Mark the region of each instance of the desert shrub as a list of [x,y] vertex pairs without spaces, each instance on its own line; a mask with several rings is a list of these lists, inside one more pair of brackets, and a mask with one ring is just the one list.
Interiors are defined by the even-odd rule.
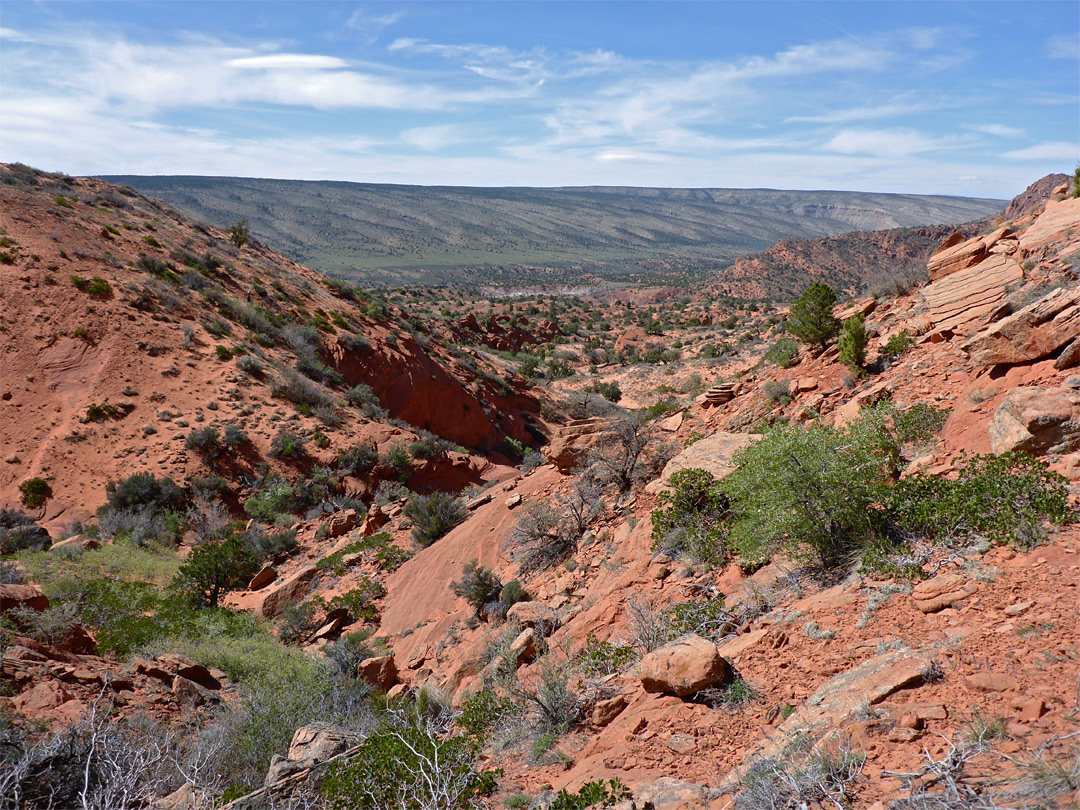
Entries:
[[861,368],[865,360],[865,350],[869,340],[865,327],[865,318],[860,314],[856,313],[844,321],[838,344],[840,362],[854,369]]
[[720,484],[709,472],[699,469],[683,469],[671,475],[671,489],[659,494],[657,507],[651,514],[653,549],[665,551],[673,556],[710,564],[722,563],[726,555],[724,524],[729,512],[729,502]]
[[628,492],[635,483],[648,479],[670,459],[672,448],[661,441],[655,426],[649,423],[646,415],[636,414],[613,421],[610,430],[604,432],[595,446],[591,448],[586,457],[587,465],[601,484],[615,483],[621,492]]
[[418,545],[425,548],[433,544],[466,518],[467,511],[459,499],[441,492],[435,492],[429,495],[415,495],[405,504],[404,513],[413,523],[412,538]]
[[358,667],[360,663],[376,654],[375,648],[369,643],[370,631],[365,630],[348,634],[326,645],[323,649],[329,666],[340,678],[358,678]]
[[591,476],[584,474],[575,478],[569,489],[557,496],[556,503],[563,513],[570,530],[578,535],[582,535],[602,512],[604,506],[601,498],[603,489]]
[[98,527],[103,535],[140,547],[175,544],[179,539],[183,531],[185,520],[183,513],[174,509],[161,510],[148,506],[144,506],[131,509],[108,509],[100,514]]
[[1069,508],[1067,480],[1030,455],[1017,451],[995,456],[976,456],[966,461],[953,479],[917,473],[898,482],[888,494],[886,505],[890,519],[905,530],[940,539],[970,536],[983,536],[999,542],[1011,542],[1025,547],[1039,539],[1044,521],[1059,525],[1075,521],[1077,515]]
[[894,361],[915,346],[915,339],[909,335],[907,331],[904,330],[899,333],[890,337],[881,351],[881,356],[887,360]]
[[95,297],[107,297],[111,292],[111,286],[108,281],[101,277],[96,275],[89,279],[76,275],[72,275],[70,279],[73,285],[79,290]]
[[185,440],[185,448],[197,451],[203,457],[216,457],[221,451],[220,435],[217,429],[213,427],[204,427],[190,431]]
[[621,780],[616,778],[608,780],[606,784],[602,781],[591,781],[586,783],[576,792],[571,792],[565,789],[560,790],[555,796],[553,802],[550,806],[550,810],[586,810],[597,807],[607,808],[631,798],[631,792]]
[[433,459],[445,454],[448,450],[453,448],[453,444],[437,436],[426,431],[422,431],[420,437],[408,445],[407,452],[412,458],[421,459]]
[[778,547],[801,560],[814,559],[828,569],[842,564],[884,530],[881,512],[873,507],[886,494],[880,447],[871,434],[855,430],[839,431],[815,423],[806,428],[782,425],[767,429],[762,440],[741,450],[735,457],[738,468],[722,484],[729,499],[732,514],[729,542],[738,550],[744,564],[755,565],[765,562]]
[[531,598],[522,584],[517,580],[512,580],[503,586],[499,594],[499,602],[503,605],[506,610],[520,602],[527,601]]
[[548,361],[545,375],[548,380],[556,380],[573,376],[575,371],[567,360],[555,357],[551,357]]
[[117,510],[145,507],[160,510],[179,505],[184,497],[183,490],[173,482],[171,478],[164,476],[157,478],[150,472],[139,472],[117,482],[108,482],[106,486],[107,508]]
[[222,442],[226,446],[232,448],[240,447],[248,442],[249,438],[246,432],[238,424],[230,423],[225,426]]
[[772,362],[778,366],[785,369],[789,368],[793,365],[798,353],[798,345],[797,341],[791,338],[782,338],[777,341],[773,345],[765,355],[766,360]]
[[519,470],[524,474],[543,465],[544,460],[540,453],[530,449],[526,451],[522,457]]
[[21,502],[24,507],[32,509],[36,509],[44,504],[52,494],[51,488],[46,480],[40,477],[34,477],[26,480],[19,484],[18,488],[21,495]]
[[849,786],[861,772],[865,756],[841,746],[835,751],[820,749],[809,752],[794,751],[788,760],[764,759],[751,765],[740,780],[741,790],[734,802],[735,810],[760,810],[764,808],[792,808],[806,806],[849,806],[851,797]]
[[520,713],[521,707],[512,698],[498,693],[490,687],[485,687],[480,690],[467,696],[462,702],[460,712],[455,719],[455,725],[473,738],[477,746],[482,746],[489,732]]
[[768,380],[763,384],[761,389],[767,403],[772,406],[777,407],[784,407],[789,404],[792,400],[790,393],[790,385],[788,381],[780,381]]
[[633,647],[628,645],[619,645],[609,641],[600,641],[593,635],[589,633],[585,643],[577,655],[577,663],[585,677],[601,678],[621,672],[629,666],[637,656]]
[[275,397],[285,399],[295,404],[315,406],[322,405],[334,405],[335,399],[329,392],[310,380],[288,369],[284,369],[280,378],[271,383],[271,394]]
[[363,384],[358,384],[345,392],[345,399],[351,405],[356,406],[371,405],[380,406],[379,398],[376,396],[370,386]]
[[235,245],[240,248],[246,245],[250,237],[249,227],[246,219],[241,219],[228,229],[228,239]]
[[563,512],[547,503],[537,502],[529,505],[508,536],[506,543],[506,551],[509,557],[519,563],[523,576],[528,576],[557,566],[573,554],[577,548],[578,538],[572,531]]
[[260,376],[264,370],[264,366],[257,356],[248,354],[237,359],[236,364],[242,371],[252,376]]
[[462,810],[476,806],[474,799],[494,788],[494,774],[478,774],[473,767],[474,751],[468,738],[461,736],[447,736],[428,722],[396,716],[394,722],[370,735],[361,745],[354,760],[347,764],[334,764],[322,785],[321,794],[330,810],[383,810],[387,808],[439,808],[443,810]]
[[804,343],[816,345],[824,350],[832,339],[840,332],[841,324],[831,313],[837,302],[835,293],[825,282],[813,282],[799,299],[792,304],[788,318],[787,331]]
[[243,588],[258,569],[258,560],[245,543],[240,532],[233,532],[221,541],[207,543],[193,550],[179,570],[173,584],[174,589],[195,604],[216,607],[225,593]]
[[355,445],[349,448],[344,448],[338,451],[338,469],[349,475],[357,475],[371,469],[378,462],[378,452],[373,448],[366,445]]
[[382,460],[386,465],[392,467],[398,474],[400,480],[406,481],[412,473],[412,463],[405,444],[400,440],[395,440],[390,444],[385,455]]
[[599,394],[605,399],[613,403],[618,403],[622,397],[622,393],[617,383],[613,382],[596,382],[593,386],[593,391]]
[[481,617],[488,605],[499,602],[503,586],[497,575],[492,571],[479,565],[477,560],[472,560],[463,567],[461,579],[451,584],[451,590],[458,596],[464,598],[474,610],[477,617]]
[[946,408],[938,408],[933,405],[925,403],[916,403],[906,410],[901,412],[896,411],[892,413],[897,438],[902,444],[928,441],[936,436],[940,432],[948,418],[950,411]]
[[307,440],[288,427],[282,425],[273,438],[268,454],[273,458],[282,459],[289,459],[298,458],[304,455],[304,446]]
[[244,508],[251,517],[269,523],[273,523],[279,515],[293,512],[296,507],[296,493],[294,487],[289,481],[277,477],[264,482],[255,493],[244,501]]

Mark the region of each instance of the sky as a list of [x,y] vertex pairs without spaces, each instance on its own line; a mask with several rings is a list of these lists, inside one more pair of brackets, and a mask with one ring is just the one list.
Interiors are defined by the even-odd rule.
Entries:
[[1080,160],[1080,2],[467,2],[60,2],[5,0],[0,8],[0,159],[71,174],[191,174],[441,185],[536,186],[607,185],[861,190],[1009,198],[1049,171],[1071,173]]

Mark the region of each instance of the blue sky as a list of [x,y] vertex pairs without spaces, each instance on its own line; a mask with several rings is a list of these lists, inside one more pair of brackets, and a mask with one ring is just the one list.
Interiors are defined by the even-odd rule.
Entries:
[[1049,171],[1071,172],[1080,157],[1080,2],[526,2],[341,3],[337,2],[4,2],[0,10],[0,159],[76,174],[203,174],[451,185],[604,185],[818,188],[1010,197]]

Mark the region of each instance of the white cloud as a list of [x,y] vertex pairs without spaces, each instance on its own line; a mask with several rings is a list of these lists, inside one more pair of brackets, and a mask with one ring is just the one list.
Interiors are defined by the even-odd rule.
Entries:
[[890,158],[901,158],[942,149],[953,148],[961,144],[961,138],[934,138],[910,129],[891,129],[889,130],[844,130],[833,137],[823,148],[828,151],[851,155],[865,155]]
[[1046,142],[1022,149],[1004,153],[1000,156],[1012,160],[1031,161],[1054,161],[1071,162],[1080,160],[1080,145],[1063,141]]
[[349,65],[346,61],[338,58],[320,55],[279,53],[268,55],[237,58],[226,61],[225,66],[230,68],[271,70],[282,69],[307,70],[324,70],[344,68]]
[[810,123],[839,124],[882,119],[907,115],[916,112],[920,112],[938,108],[943,105],[936,103],[922,102],[918,103],[900,102],[852,107],[814,115],[793,116],[785,119],[785,123]]
[[463,142],[467,139],[463,129],[454,125],[439,125],[433,126],[411,128],[402,132],[399,137],[400,141],[424,150],[434,152],[449,146]]
[[1026,136],[1026,131],[1020,128],[999,124],[989,124],[969,127],[974,131],[1003,138],[1018,138]]
[[1075,33],[1071,35],[1067,34],[1058,35],[1049,39],[1046,44],[1046,50],[1047,54],[1050,58],[1070,60],[1073,61],[1080,60],[1080,38]]

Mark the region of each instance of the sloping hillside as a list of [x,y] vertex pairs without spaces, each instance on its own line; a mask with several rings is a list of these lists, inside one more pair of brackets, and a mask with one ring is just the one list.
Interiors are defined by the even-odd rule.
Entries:
[[498,188],[432,187],[236,178],[115,176],[105,178],[161,199],[198,218],[224,227],[246,218],[255,236],[293,259],[336,276],[397,284],[460,281],[466,269],[499,266],[573,266],[605,274],[619,273],[652,260],[688,258],[710,263],[765,249],[785,237],[819,237],[851,231],[967,222],[1002,210],[1004,201],[953,197],[822,191],[788,191],[757,189],[667,189],[608,187],[556,188]]

